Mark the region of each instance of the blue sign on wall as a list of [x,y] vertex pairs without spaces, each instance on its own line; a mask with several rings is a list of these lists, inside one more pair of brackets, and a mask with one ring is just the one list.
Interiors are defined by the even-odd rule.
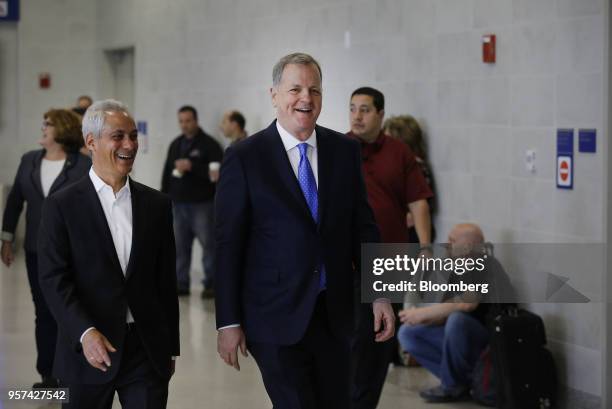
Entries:
[[557,154],[566,154],[573,155],[574,149],[574,129],[557,129]]
[[579,129],[579,152],[586,153],[596,153],[596,129]]
[[148,134],[148,130],[147,121],[137,121],[137,129],[139,134],[142,134],[146,135]]
[[574,166],[573,168],[574,144],[574,129],[557,129],[557,175],[556,179],[557,183],[557,188],[570,190],[573,189],[573,174]]
[[147,121],[137,121],[137,127],[139,139],[139,148],[140,152],[145,153],[149,152],[148,151],[148,125]]
[[19,0],[0,0],[0,22],[5,21],[19,21]]

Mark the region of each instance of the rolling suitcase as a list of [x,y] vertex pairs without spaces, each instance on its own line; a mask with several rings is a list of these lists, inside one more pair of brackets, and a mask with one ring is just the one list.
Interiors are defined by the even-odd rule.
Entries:
[[514,306],[499,309],[490,321],[491,345],[491,354],[496,375],[497,391],[497,407],[501,409],[552,409],[556,407],[557,389],[557,380],[555,364],[551,352],[545,348],[546,342],[545,328],[542,319],[537,315]]

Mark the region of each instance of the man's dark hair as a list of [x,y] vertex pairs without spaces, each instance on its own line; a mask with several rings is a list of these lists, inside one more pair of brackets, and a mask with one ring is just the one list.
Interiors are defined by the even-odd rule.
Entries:
[[196,121],[198,120],[198,116],[197,111],[194,107],[189,105],[184,105],[186,106],[182,106],[178,111],[178,113],[189,112],[191,112],[193,116],[193,117]]
[[246,123],[246,120],[244,116],[238,111],[232,111],[229,116],[228,119],[233,122],[237,123],[241,130],[244,131]]
[[383,110],[385,105],[384,96],[380,91],[371,87],[362,87],[357,89],[351,94],[351,98],[356,95],[366,95],[371,96],[373,100],[373,104],[377,111]]
[[77,102],[79,102],[84,99],[87,100],[89,105],[93,104],[93,99],[88,95],[82,95],[77,98]]

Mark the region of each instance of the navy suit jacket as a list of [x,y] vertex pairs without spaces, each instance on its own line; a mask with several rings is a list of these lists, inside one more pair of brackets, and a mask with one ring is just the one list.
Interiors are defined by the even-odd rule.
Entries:
[[228,149],[221,168],[216,197],[216,308],[217,328],[237,323],[243,327],[248,341],[286,345],[294,344],[302,338],[312,315],[319,290],[320,264],[324,262],[327,279],[327,311],[332,330],[343,337],[353,331],[354,287],[359,275],[361,242],[378,242],[379,236],[372,211],[368,204],[362,171],[359,143],[331,130],[317,125],[319,224],[313,220],[274,121],[269,127]]
[[[41,182],[41,164],[46,150],[42,149],[29,152],[23,155],[11,190],[8,196],[3,218],[2,231],[14,234],[25,202],[27,202],[26,217],[26,230],[24,246],[27,252],[36,252],[37,234],[39,226],[42,205],[45,198],[43,194]],[[91,167],[91,162],[90,158],[77,152],[68,153],[63,169],[50,188],[49,195],[75,182],[85,175]]]
[[[179,356],[179,314],[176,287],[175,252],[171,200],[165,195],[130,179],[133,219],[131,253],[125,276],[121,268],[108,223],[98,196],[90,177],[86,175],[80,181],[48,197],[43,206],[38,242],[39,278],[41,289],[49,307],[58,324],[58,337],[54,365],[54,375],[65,382],[92,384],[108,383],[116,376],[124,349],[127,307],[132,312],[138,332],[153,366],[162,377],[170,378],[170,356]],[[80,337],[88,327],[94,327],[107,337],[118,352],[110,354],[112,365],[106,373],[91,367],[81,351]]]

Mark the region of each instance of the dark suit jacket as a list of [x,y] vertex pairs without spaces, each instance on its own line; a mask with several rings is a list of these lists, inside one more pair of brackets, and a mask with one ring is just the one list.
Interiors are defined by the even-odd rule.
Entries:
[[[46,150],[42,149],[29,152],[23,155],[11,190],[8,196],[3,218],[2,231],[14,234],[25,202],[27,202],[26,217],[26,233],[24,246],[27,252],[36,252],[37,234],[39,226],[41,210],[44,199],[41,183],[41,163]],[[49,195],[63,187],[75,182],[88,172],[91,166],[90,158],[79,153],[68,153],[63,169],[50,188]]]
[[332,329],[339,335],[349,335],[353,328],[353,287],[360,263],[360,243],[378,241],[378,231],[368,202],[363,179],[359,143],[337,132],[317,126],[319,219],[318,225],[313,221],[274,121],[269,127],[228,149],[221,169],[216,198],[216,248],[217,252],[216,295],[217,328],[237,323],[243,327],[248,341],[287,345],[296,343],[303,337],[312,314],[318,293],[320,260],[324,262],[327,278],[327,309]]
[[[171,199],[157,191],[130,180],[133,215],[133,240],[127,272],[124,277],[101,204],[90,178],[87,174],[80,181],[48,197],[44,203],[38,244],[40,285],[49,307],[58,324],[58,339],[53,373],[63,381],[94,384],[110,382],[119,369],[126,331],[126,316],[128,305],[133,315],[138,331],[148,355],[157,371],[168,378],[171,355],[179,356],[179,319],[175,267],[175,245],[172,224]],[[87,362],[81,350],[80,337],[88,327],[96,327],[118,351],[111,355],[112,365],[106,374],[92,367]]]

